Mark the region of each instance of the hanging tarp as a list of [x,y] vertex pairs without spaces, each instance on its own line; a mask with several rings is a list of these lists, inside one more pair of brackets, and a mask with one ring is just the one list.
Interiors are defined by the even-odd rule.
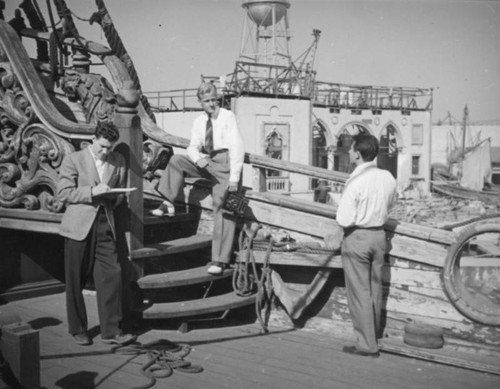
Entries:
[[480,191],[485,187],[485,184],[491,184],[492,168],[491,166],[490,139],[486,139],[471,150],[465,154],[462,164],[462,176],[460,180],[460,186],[473,190]]

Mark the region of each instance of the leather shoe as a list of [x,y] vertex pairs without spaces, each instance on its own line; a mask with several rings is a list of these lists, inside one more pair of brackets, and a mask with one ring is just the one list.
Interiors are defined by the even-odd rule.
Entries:
[[138,338],[134,335],[130,334],[118,334],[114,336],[109,338],[102,338],[102,342],[108,344],[124,345],[135,341]]
[[80,333],[72,335],[74,342],[79,345],[83,345],[83,346],[92,344],[92,342],[90,338],[87,333],[83,332],[85,333]]
[[368,352],[360,350],[359,350],[354,346],[344,346],[342,351],[346,353],[362,356],[368,357],[377,358],[381,355],[380,354],[377,350],[377,352]]

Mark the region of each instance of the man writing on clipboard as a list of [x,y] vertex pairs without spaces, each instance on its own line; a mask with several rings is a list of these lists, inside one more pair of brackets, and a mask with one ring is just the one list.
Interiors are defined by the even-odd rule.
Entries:
[[122,155],[111,151],[120,135],[113,123],[98,123],[92,141],[93,143],[86,148],[66,156],[61,166],[58,187],[58,196],[66,205],[60,228],[60,234],[65,237],[65,267],[66,303],[69,332],[76,344],[89,346],[92,342],[87,332],[88,321],[85,304],[82,293],[88,278],[93,275],[96,292],[98,312],[102,342],[121,345],[134,341],[136,337],[130,334],[123,334],[120,329],[122,318],[122,283],[121,268],[117,255],[114,210],[124,199],[124,193],[113,193],[112,188],[124,188],[127,176],[125,161]]

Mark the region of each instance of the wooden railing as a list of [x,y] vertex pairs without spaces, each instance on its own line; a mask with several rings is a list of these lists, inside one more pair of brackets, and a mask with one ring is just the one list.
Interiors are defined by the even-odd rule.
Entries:
[[[312,166],[270,158],[269,157],[246,153],[245,158],[245,162],[249,164],[258,171],[256,175],[258,178],[258,183],[254,186],[254,190],[265,192],[269,190],[268,182],[270,178],[266,176],[266,170],[270,169],[279,171],[305,175],[311,178],[326,180],[338,184],[344,184],[350,174]],[[279,180],[284,180],[284,177],[280,177]]]

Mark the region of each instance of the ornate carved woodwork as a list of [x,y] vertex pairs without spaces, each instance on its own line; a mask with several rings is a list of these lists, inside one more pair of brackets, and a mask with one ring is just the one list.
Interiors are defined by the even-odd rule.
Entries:
[[88,74],[82,73],[72,70],[66,70],[65,75],[62,80],[61,86],[69,100],[73,102],[78,101],[81,105],[84,111],[87,123],[95,124],[98,122],[112,120],[115,112],[116,104],[116,96],[109,82],[102,76],[95,74]]
[[62,210],[62,203],[55,198],[58,175],[58,170],[65,155],[74,151],[74,147],[67,141],[54,134],[43,124],[38,121],[35,112],[8,62],[1,62],[0,67],[0,206],[7,208],[22,207],[29,210],[41,209],[53,212],[58,212]]
[[[63,205],[56,197],[59,169],[63,159],[67,154],[85,147],[89,144],[88,140],[66,139],[54,133],[39,120],[8,59],[0,52],[0,207],[9,208],[23,208],[27,210],[36,210],[40,209],[52,212],[63,212]],[[70,102],[77,103],[84,114],[87,123],[95,124],[100,121],[114,121],[117,104],[117,96],[109,82],[103,77],[99,75],[68,69],[61,80],[60,87]],[[145,137],[144,144],[143,172],[146,179],[151,179],[155,171],[164,169],[172,154],[172,150]]]

